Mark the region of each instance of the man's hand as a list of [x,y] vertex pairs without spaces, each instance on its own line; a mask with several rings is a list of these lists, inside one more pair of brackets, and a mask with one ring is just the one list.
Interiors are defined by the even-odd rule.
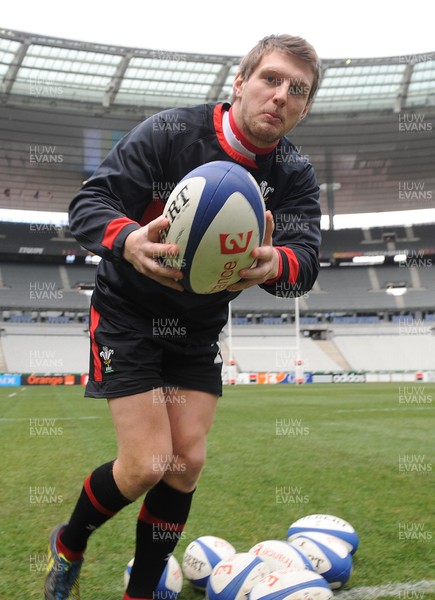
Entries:
[[249,287],[260,284],[277,277],[279,269],[279,259],[277,251],[272,245],[272,236],[274,228],[274,223],[271,211],[266,211],[266,227],[263,245],[256,248],[252,251],[252,257],[256,259],[254,265],[250,268],[246,269],[242,269],[239,273],[241,280],[227,288],[228,291],[233,292],[240,291]]
[[179,291],[183,291],[183,287],[178,282],[183,276],[181,270],[164,265],[164,258],[172,258],[178,255],[179,251],[178,247],[174,244],[166,244],[160,243],[160,232],[168,226],[169,222],[167,218],[160,216],[143,227],[130,233],[125,240],[123,256],[137,271],[160,283],[165,286],[172,288]]

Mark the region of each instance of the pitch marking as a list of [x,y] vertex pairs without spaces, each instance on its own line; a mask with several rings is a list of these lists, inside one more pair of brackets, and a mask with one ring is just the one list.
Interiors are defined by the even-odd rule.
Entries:
[[[57,421],[80,420],[102,419],[105,417],[95,416],[80,416],[78,417],[51,417],[49,418]],[[20,418],[0,418],[0,422],[7,422],[24,421],[28,421],[34,419],[44,419],[44,417],[22,417]]]
[[394,584],[394,583],[378,586],[363,587],[335,592],[334,595],[338,600],[375,600],[382,597],[395,597],[401,600],[425,600],[425,593],[435,593],[435,580],[423,580],[418,582],[402,583]]
[[393,411],[416,410],[429,410],[433,407],[427,406],[421,406],[417,407],[409,406],[405,407],[375,408],[353,409],[338,409],[334,411],[340,413],[355,412],[388,412]]

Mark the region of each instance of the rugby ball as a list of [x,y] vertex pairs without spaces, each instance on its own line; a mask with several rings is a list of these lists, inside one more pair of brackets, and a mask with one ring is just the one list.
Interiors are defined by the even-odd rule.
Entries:
[[353,563],[352,556],[342,541],[333,536],[319,532],[305,532],[294,539],[291,544],[298,548],[311,562],[316,572],[324,577],[332,589],[339,589],[349,580],[352,570]]
[[[163,600],[170,598],[172,600],[176,600],[183,586],[183,577],[180,565],[176,558],[172,555],[170,555],[157,587],[152,597],[156,600],[160,598]],[[124,588],[127,589],[130,578],[132,568],[134,561],[134,557],[128,563],[124,572]]]
[[214,566],[220,561],[236,554],[236,550],[229,542],[222,538],[208,535],[199,537],[191,542],[185,549],[182,560],[182,570],[186,578],[194,588],[205,591],[208,579]]
[[227,287],[240,279],[238,272],[253,265],[252,250],[262,244],[265,230],[265,204],[259,186],[251,174],[243,166],[227,161],[214,161],[200,166],[188,173],[173,189],[164,207],[163,214],[169,221],[169,225],[160,233],[160,242],[178,244],[179,254],[175,257],[161,257],[162,264],[180,269],[184,275],[181,283],[186,290],[198,294],[211,294],[224,291]]
[[320,575],[312,571],[303,570],[297,571],[291,568],[274,571],[258,582],[252,589],[247,600],[331,600],[333,597],[333,593],[330,587],[324,578]]
[[305,569],[315,571],[310,561],[298,548],[283,540],[265,540],[254,545],[249,551],[265,561],[268,565],[271,571],[287,568],[296,570]]
[[245,600],[256,583],[269,573],[269,568],[263,560],[251,553],[247,552],[240,552],[229,558],[218,563],[213,569],[208,581],[206,589],[206,598],[209,600]]
[[337,537],[344,543],[351,554],[355,553],[359,545],[359,537],[355,530],[350,523],[338,517],[327,514],[312,514],[303,517],[292,523],[288,529],[287,534],[287,540],[290,542],[301,533],[309,531],[315,531],[325,533]]

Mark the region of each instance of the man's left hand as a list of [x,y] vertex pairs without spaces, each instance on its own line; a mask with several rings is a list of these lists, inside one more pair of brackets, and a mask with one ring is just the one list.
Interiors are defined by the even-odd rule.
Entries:
[[260,284],[277,277],[279,269],[279,262],[278,251],[272,245],[272,236],[274,229],[274,223],[271,211],[266,211],[266,227],[265,234],[262,246],[255,248],[251,254],[255,261],[251,268],[243,269],[239,272],[240,279],[237,283],[233,284],[226,289],[230,292],[236,292]]

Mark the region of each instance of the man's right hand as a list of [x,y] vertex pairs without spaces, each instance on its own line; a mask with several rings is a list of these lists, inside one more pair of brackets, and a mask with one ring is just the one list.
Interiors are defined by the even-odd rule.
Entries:
[[149,277],[165,286],[181,291],[184,289],[179,282],[183,276],[181,270],[164,265],[164,258],[171,258],[177,256],[179,252],[178,246],[174,244],[165,244],[160,242],[160,232],[166,228],[169,224],[168,218],[160,216],[140,229],[134,231],[129,234],[125,241],[123,255],[124,259],[131,263],[136,270],[142,274]]

